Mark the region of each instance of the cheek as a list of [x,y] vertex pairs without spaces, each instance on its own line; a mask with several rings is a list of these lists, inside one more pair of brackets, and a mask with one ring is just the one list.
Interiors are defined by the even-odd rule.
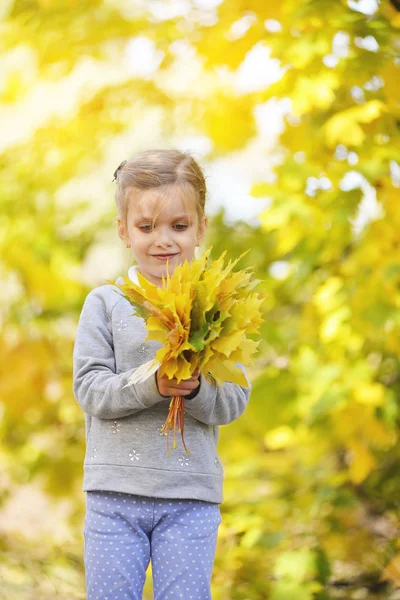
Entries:
[[187,239],[185,245],[184,243],[184,248],[185,254],[186,254],[191,257],[193,256],[195,251],[196,242],[192,237],[189,239]]
[[186,231],[184,236],[185,240],[185,245],[188,246],[195,245],[197,237],[196,230],[195,228],[191,228],[187,231]]
[[186,251],[190,251],[194,248],[196,243],[192,236],[188,236],[184,239],[186,240],[181,240],[181,244],[183,248],[184,247]]
[[131,233],[131,239],[135,246],[143,248],[144,247],[148,245],[149,245],[151,236],[149,234],[145,234],[139,231],[140,232],[136,231]]

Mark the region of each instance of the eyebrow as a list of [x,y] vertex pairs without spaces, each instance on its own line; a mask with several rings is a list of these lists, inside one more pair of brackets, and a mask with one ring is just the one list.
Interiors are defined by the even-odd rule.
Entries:
[[[134,220],[135,224],[136,223],[144,221],[149,221],[153,222],[154,219],[152,215],[138,215]],[[190,216],[187,214],[183,214],[177,216],[173,218],[173,221],[186,220],[190,220]],[[157,216],[156,219],[157,221]]]

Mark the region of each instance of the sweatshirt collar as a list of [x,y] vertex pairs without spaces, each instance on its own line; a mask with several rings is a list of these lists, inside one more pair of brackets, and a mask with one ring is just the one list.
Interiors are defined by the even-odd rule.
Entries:
[[137,272],[138,266],[136,265],[134,265],[130,267],[128,271],[128,276],[135,284],[139,285],[139,281],[138,279]]
[[[137,274],[138,266],[136,265],[132,265],[128,270],[128,278],[136,284],[140,286]],[[120,276],[116,279],[116,283],[122,284],[124,283],[124,279]]]

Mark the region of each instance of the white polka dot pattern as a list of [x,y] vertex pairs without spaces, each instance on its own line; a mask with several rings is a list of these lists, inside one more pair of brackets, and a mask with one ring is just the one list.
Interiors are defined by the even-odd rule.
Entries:
[[141,600],[148,563],[152,561],[154,600],[211,600],[210,585],[216,545],[218,527],[222,520],[218,504],[195,500],[186,500],[151,498],[118,492],[89,491],[86,497],[86,510],[84,536],[85,544],[84,556],[86,576],[87,600]]

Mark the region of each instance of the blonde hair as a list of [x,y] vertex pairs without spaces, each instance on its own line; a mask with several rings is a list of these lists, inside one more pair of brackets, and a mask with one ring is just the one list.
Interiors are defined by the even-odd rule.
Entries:
[[197,212],[200,216],[204,215],[206,196],[206,184],[204,175],[201,168],[188,151],[183,152],[173,149],[162,149],[158,150],[147,150],[136,154],[131,158],[121,163],[114,174],[117,184],[115,195],[115,200],[119,216],[124,222],[126,220],[130,197],[139,197],[143,191],[158,188],[167,195],[170,186],[178,186],[184,200],[195,195]]

